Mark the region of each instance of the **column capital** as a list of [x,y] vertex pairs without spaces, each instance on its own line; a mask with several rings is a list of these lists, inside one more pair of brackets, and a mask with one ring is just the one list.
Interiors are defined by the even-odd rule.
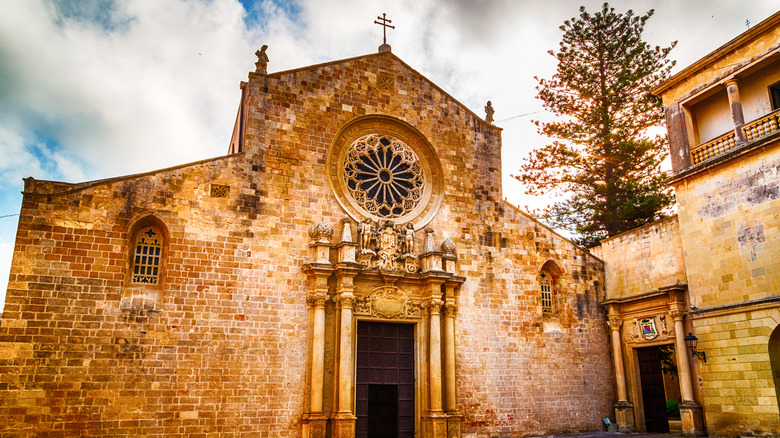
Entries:
[[739,78],[735,77],[731,77],[724,82],[724,86],[728,87],[732,85],[738,85],[739,81],[740,81]]
[[308,296],[306,300],[309,307],[316,308],[324,308],[326,303],[329,298],[327,294],[323,293],[315,293]]
[[668,304],[670,309],[669,312],[670,316],[672,317],[674,321],[683,321],[685,313],[684,304],[679,302],[672,302]]
[[623,323],[623,320],[619,318],[614,315],[610,315],[610,317],[608,320],[608,324],[610,327],[612,331],[619,331]]
[[443,309],[445,316],[450,317],[455,317],[458,309],[458,307],[455,303],[448,302],[443,305]]
[[433,315],[437,315],[439,314],[443,304],[443,301],[439,299],[432,299],[422,303],[422,306],[427,310],[429,314]]
[[351,293],[341,293],[335,298],[340,308],[344,309],[347,308],[351,309],[357,297]]

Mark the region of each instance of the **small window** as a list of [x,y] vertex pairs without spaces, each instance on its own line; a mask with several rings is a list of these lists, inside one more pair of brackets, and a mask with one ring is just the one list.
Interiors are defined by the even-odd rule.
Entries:
[[159,280],[160,275],[163,240],[162,234],[155,227],[144,227],[137,235],[135,241],[135,248],[133,258],[132,278],[131,282],[135,284],[142,284],[157,285]]
[[542,312],[544,316],[553,316],[552,295],[552,283],[549,275],[543,272],[540,276],[541,302],[542,308]]
[[771,98],[772,108],[774,110],[780,109],[780,82],[774,84],[769,86],[770,98]]

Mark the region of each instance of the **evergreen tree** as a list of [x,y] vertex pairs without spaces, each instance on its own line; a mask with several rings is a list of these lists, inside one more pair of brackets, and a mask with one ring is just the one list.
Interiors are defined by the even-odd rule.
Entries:
[[533,152],[521,168],[522,174],[514,177],[525,184],[527,194],[567,193],[565,200],[535,214],[550,225],[579,233],[578,243],[588,246],[596,244],[599,240],[660,219],[674,202],[671,190],[662,183],[669,176],[660,170],[660,163],[667,156],[666,136],[648,136],[648,128],[663,124],[662,102],[649,91],[667,77],[674,63],[666,58],[676,42],[665,48],[648,46],[641,38],[645,23],[653,14],[653,10],[638,18],[630,9],[624,14],[618,13],[605,2],[601,11],[591,15],[581,6],[579,18],[568,20],[560,27],[564,34],[558,52],[549,51],[558,61],[557,73],[550,79],[538,79],[538,96],[545,108],[559,117],[559,121],[548,123],[536,122],[542,134],[557,140]]

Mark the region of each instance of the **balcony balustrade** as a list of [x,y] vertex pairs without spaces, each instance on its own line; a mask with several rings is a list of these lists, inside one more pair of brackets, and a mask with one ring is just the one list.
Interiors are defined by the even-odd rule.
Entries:
[[[721,155],[737,147],[736,137],[734,131],[732,131],[695,147],[691,151],[691,160],[693,165],[696,165],[707,160]],[[749,143],[776,132],[780,129],[780,109],[760,118],[745,124],[739,129],[742,129]]]

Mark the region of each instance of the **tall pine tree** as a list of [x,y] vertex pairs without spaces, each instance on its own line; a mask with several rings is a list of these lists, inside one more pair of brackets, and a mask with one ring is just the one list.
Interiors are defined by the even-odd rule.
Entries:
[[536,213],[550,225],[580,234],[579,243],[590,246],[602,239],[660,219],[674,201],[670,190],[661,182],[669,176],[659,168],[667,153],[665,136],[648,136],[648,128],[663,124],[663,111],[660,99],[650,93],[651,89],[667,77],[674,63],[667,58],[675,43],[666,48],[652,47],[641,40],[646,21],[653,15],[653,9],[643,16],[637,16],[630,10],[624,14],[618,13],[605,2],[601,11],[591,15],[581,6],[579,18],[568,20],[560,27],[564,34],[558,52],[549,51],[558,61],[557,73],[550,79],[538,79],[538,96],[546,109],[558,116],[559,121],[548,123],[536,122],[541,133],[556,140],[544,147],[533,152],[521,168],[521,174],[515,177],[526,185],[528,194],[566,193],[564,200]]

